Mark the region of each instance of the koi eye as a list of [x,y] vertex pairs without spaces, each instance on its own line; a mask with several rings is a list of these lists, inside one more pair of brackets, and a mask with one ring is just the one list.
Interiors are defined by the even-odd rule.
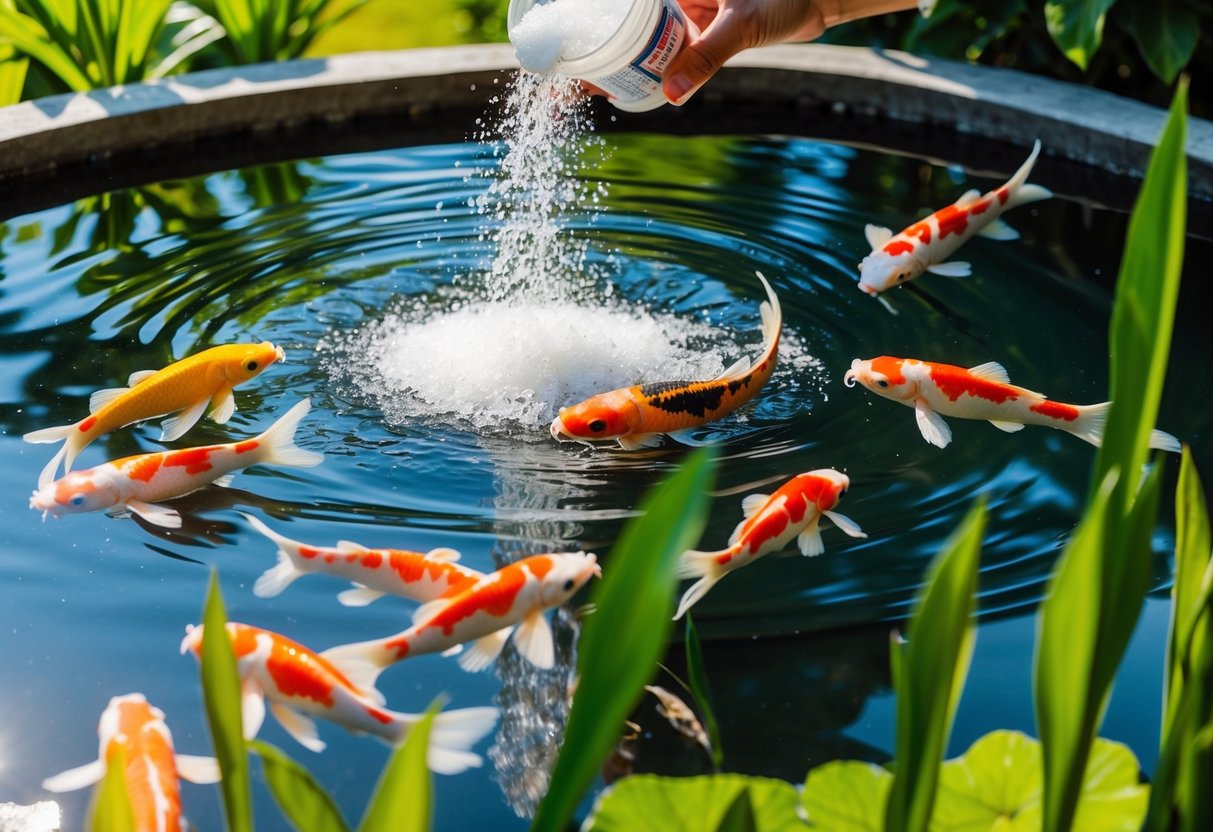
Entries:
[[876,385],[882,388],[887,388],[889,385],[888,381],[884,380],[878,380]]
[[258,367],[258,362],[254,360],[247,362],[246,369],[251,372],[256,371]]
[[605,430],[606,424],[604,420],[600,419],[594,419],[588,425],[588,429],[594,433],[599,433]]
[[575,583],[573,579],[567,579],[563,586],[563,590],[566,592],[569,592],[573,590]]
[[70,503],[72,506],[79,507],[84,505],[86,501],[85,496],[81,494],[77,494],[71,498]]

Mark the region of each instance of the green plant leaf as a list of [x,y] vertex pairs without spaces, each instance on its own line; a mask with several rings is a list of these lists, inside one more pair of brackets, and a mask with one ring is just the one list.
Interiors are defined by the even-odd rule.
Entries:
[[404,742],[396,748],[382,774],[357,832],[431,832],[433,816],[433,783],[428,764],[429,739],[434,720],[441,706],[441,701],[434,701],[423,716],[408,732]]
[[243,736],[241,701],[241,687],[230,639],[227,635],[225,610],[217,573],[212,570],[204,610],[204,627],[200,659],[203,698],[212,739],[222,776],[220,787],[229,832],[250,832],[252,828],[252,803],[247,750]]
[[811,828],[831,832],[885,832],[885,814],[887,801],[893,778],[889,771],[873,764],[856,761],[834,761],[815,768],[809,772],[802,795],[802,804],[807,814]]
[[685,627],[685,641],[688,684],[700,714],[711,745],[711,756],[714,769],[719,772],[723,763],[723,751],[718,724],[713,710],[710,690],[704,665],[699,637],[690,612],[687,612]]
[[725,812],[715,832],[758,832],[749,790],[747,786],[739,791],[729,807]]
[[1178,74],[1191,60],[1196,50],[1201,28],[1199,15],[1178,0],[1130,0],[1128,7],[1130,23],[1127,27],[1131,33],[1143,58],[1153,73],[1168,85],[1174,82]]
[[669,640],[677,581],[676,568],[680,554],[697,542],[707,521],[707,490],[713,477],[715,453],[710,448],[693,451],[679,471],[647,494],[640,504],[641,515],[626,525],[606,561],[604,576],[592,598],[598,610],[587,620],[579,647],[579,679],[561,751],[546,794],[537,811],[532,828],[541,832],[562,831],[611,748],[618,740],[623,722],[633,709]]
[[[615,783],[600,795],[583,828],[587,832],[714,832],[726,828],[738,830],[750,828],[763,832],[803,832],[807,828],[797,815],[798,796],[791,784],[779,780],[730,774],[675,778],[643,774],[626,777]],[[741,813],[738,823],[752,822],[752,826],[722,827],[733,811]],[[747,801],[738,808],[738,802],[744,795]]]
[[90,832],[135,832],[135,822],[127,788],[125,773],[126,765],[126,755],[123,747],[118,747],[106,761],[105,775],[96,791],[90,812],[88,828]]
[[1086,70],[1093,55],[1101,42],[1106,13],[1116,0],[1050,0],[1045,5],[1045,16],[1047,29],[1053,40],[1067,58],[1081,69]]
[[19,55],[5,44],[0,43],[0,107],[5,107],[18,103],[21,99],[28,66],[28,59]]
[[319,830],[326,832],[345,832],[348,828],[334,800],[312,776],[308,770],[274,746],[258,740],[251,740],[248,747],[260,757],[267,786],[283,814],[294,829],[304,832]]
[[955,708],[960,696],[972,651],[974,634],[972,620],[980,559],[980,546],[985,523],[985,502],[979,502],[968,514],[930,568],[926,585],[917,602],[908,626],[908,645],[892,645],[901,654],[896,661],[897,697],[896,766],[886,811],[886,825],[890,832],[927,830],[935,797],[939,771]]
[[[978,739],[962,756],[943,764],[939,794],[931,832],[1034,832],[1041,828],[1043,772],[1040,743],[1020,732],[997,730]],[[1149,788],[1141,783],[1138,762],[1125,745],[1097,738],[1086,768],[1074,828],[1090,832],[1137,832],[1144,820]]]

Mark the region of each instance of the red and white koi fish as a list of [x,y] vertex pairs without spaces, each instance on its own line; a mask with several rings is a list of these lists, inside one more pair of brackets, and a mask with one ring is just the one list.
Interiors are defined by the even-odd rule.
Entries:
[[460,552],[447,548],[437,548],[424,553],[393,549],[371,549],[350,541],[339,541],[335,547],[315,547],[295,541],[272,530],[256,517],[244,514],[245,519],[258,531],[278,546],[278,564],[265,572],[255,583],[254,594],[260,597],[275,597],[298,578],[310,573],[327,574],[345,578],[353,582],[355,588],[340,593],[337,598],[345,606],[365,606],[388,593],[424,603],[453,595],[484,577],[484,573],[459,565]]
[[578,404],[562,408],[550,427],[551,436],[559,441],[583,442],[615,440],[626,450],[660,446],[662,434],[681,439],[680,433],[723,417],[752,399],[770,378],[775,368],[782,321],[780,304],[770,285],[761,273],[757,273],[769,298],[760,307],[764,348],[762,354],[754,361],[742,358],[716,378],[708,381],[676,381],[637,385],[596,395]]
[[137,455],[109,462],[87,470],[70,473],[34,492],[29,507],[57,517],[63,514],[126,509],[150,523],[167,528],[181,528],[181,517],[177,512],[157,503],[193,492],[213,482],[226,484],[232,472],[258,464],[306,467],[317,465],[323,460],[323,455],[298,448],[294,443],[294,436],[300,422],[310,409],[310,401],[305,399],[294,406],[260,436],[240,442]]
[[602,575],[595,554],[578,552],[529,556],[497,570],[455,595],[430,602],[416,610],[411,628],[387,638],[340,646],[326,651],[323,656],[354,682],[370,690],[383,669],[410,656],[447,651],[469,642],[474,642],[459,658],[460,667],[473,672],[483,670],[495,660],[512,634],[516,649],[533,664],[546,670],[554,665],[553,637],[543,612],[567,602],[591,577]]
[[133,693],[112,698],[101,716],[98,728],[100,740],[99,759],[48,778],[42,784],[44,789],[54,792],[74,791],[97,783],[104,777],[107,767],[120,748],[123,752],[125,781],[136,832],[186,832],[190,827],[182,813],[178,778],[201,784],[216,783],[220,778],[220,770],[214,758],[178,754],[174,752],[172,737],[161,710],[149,704],[143,694]]
[[679,578],[699,578],[684,594],[674,617],[679,619],[726,574],[751,563],[759,557],[783,550],[795,538],[803,556],[817,556],[825,551],[820,532],[820,523],[823,515],[848,536],[862,538],[868,537],[852,520],[834,511],[849,487],[849,476],[832,469],[819,469],[794,476],[772,495],[754,494],[747,496],[742,503],[744,518],[729,537],[729,547],[718,551],[689,550],[683,554],[678,567]]
[[873,251],[859,264],[860,275],[859,288],[872,296],[917,277],[925,271],[947,276],[960,277],[970,275],[971,268],[968,262],[944,262],[964,243],[976,234],[996,240],[1014,240],[1020,235],[998,217],[1011,208],[1052,197],[1051,190],[1026,182],[1042,146],[1037,140],[1028,159],[1004,185],[983,195],[976,189],[966,192],[954,203],[913,224],[895,236],[890,229],[869,224],[865,228],[865,236]]
[[101,389],[92,394],[89,404],[90,416],[74,424],[43,429],[24,434],[24,441],[32,443],[52,443],[63,441],[64,445],[41,472],[38,485],[42,488],[53,480],[61,460],[66,474],[81,450],[100,436],[124,426],[172,413],[181,413],[162,422],[161,441],[171,441],[181,437],[209,408],[211,420],[224,424],[236,410],[233,387],[253,378],[275,362],[285,360],[284,350],[268,342],[257,344],[239,344],[214,347],[170,365],[158,371],[138,371],[128,378],[129,387]]
[[[360,689],[324,658],[307,647],[277,633],[231,621],[226,626],[241,682],[243,727],[246,740],[256,736],[264,720],[266,699],[271,713],[284,729],[305,748],[319,753],[325,746],[311,717],[323,717],[355,733],[370,734],[392,745],[400,743],[422,716],[384,709],[383,698],[377,691]],[[428,766],[437,773],[454,774],[482,764],[481,758],[470,749],[493,728],[499,715],[495,707],[477,707],[439,713],[433,721],[428,752]],[[204,626],[188,626],[180,651],[201,655]]]
[[[951,431],[943,416],[983,420],[1008,433],[1018,432],[1026,425],[1041,425],[1066,431],[1096,446],[1101,445],[1110,402],[1088,405],[1071,405],[1047,399],[1044,395],[1011,384],[1006,370],[999,363],[991,362],[967,369],[953,365],[883,356],[867,360],[855,359],[844,378],[845,385],[852,388],[857,382],[876,394],[915,409],[919,429],[926,441],[942,449],[951,442]],[[1181,445],[1174,436],[1155,429],[1151,435],[1150,447],[1178,453]]]

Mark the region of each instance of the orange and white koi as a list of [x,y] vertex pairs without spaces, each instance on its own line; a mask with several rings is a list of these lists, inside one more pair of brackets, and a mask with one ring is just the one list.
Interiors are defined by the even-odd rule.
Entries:
[[63,514],[126,509],[152,524],[168,528],[181,528],[181,517],[177,512],[157,503],[188,494],[214,482],[226,485],[232,472],[258,464],[306,467],[317,465],[323,460],[323,455],[298,448],[293,441],[300,422],[310,409],[310,401],[305,399],[294,406],[260,436],[239,442],[136,455],[113,461],[83,471],[73,472],[34,491],[29,507],[57,517]]
[[148,703],[142,693],[132,693],[112,698],[100,718],[98,729],[100,748],[98,760],[45,779],[42,785],[47,791],[64,792],[85,788],[100,781],[119,750],[123,752],[125,783],[136,832],[186,832],[190,827],[182,813],[178,778],[201,784],[216,783],[220,778],[220,771],[215,758],[177,754],[162,711]]
[[584,442],[616,439],[625,450],[660,446],[663,434],[681,438],[680,433],[723,417],[752,399],[770,378],[775,368],[782,321],[780,303],[763,274],[757,273],[769,298],[760,307],[764,348],[757,360],[741,359],[716,378],[708,381],[675,381],[636,385],[596,395],[578,404],[562,408],[550,427],[551,434],[556,440]]
[[[867,360],[854,359],[844,378],[845,385],[852,388],[857,382],[878,395],[914,408],[919,429],[926,441],[942,449],[950,443],[952,435],[944,416],[988,421],[1000,430],[1010,433],[1022,430],[1025,425],[1041,425],[1066,431],[1096,446],[1101,445],[1110,402],[1088,405],[1073,405],[1047,399],[1044,395],[1011,384],[1006,370],[999,363],[991,362],[967,369],[947,364],[883,356]],[[1181,444],[1174,436],[1155,429],[1151,435],[1150,447],[1179,453]]]
[[983,195],[976,189],[966,192],[954,203],[913,224],[895,236],[889,228],[867,224],[864,234],[873,251],[859,264],[860,275],[859,288],[872,296],[917,277],[925,271],[946,276],[963,277],[972,273],[968,262],[945,262],[964,243],[976,234],[996,240],[1014,240],[1020,235],[998,217],[1008,209],[1052,197],[1051,190],[1026,182],[1042,146],[1038,140],[1027,160],[1005,184]]
[[278,546],[278,564],[261,575],[255,583],[254,594],[260,597],[275,597],[297,579],[308,573],[327,574],[345,578],[354,583],[354,588],[340,593],[337,598],[345,606],[365,606],[388,593],[424,603],[453,595],[484,577],[484,573],[459,565],[460,552],[447,548],[436,548],[424,553],[394,549],[371,549],[350,541],[339,541],[335,547],[310,546],[288,538],[272,530],[256,517],[244,514],[245,519],[258,531]]
[[[326,748],[311,717],[322,717],[356,733],[372,735],[392,745],[400,743],[422,716],[394,711],[383,708],[383,698],[377,691],[360,689],[320,654],[280,634],[245,624],[228,621],[226,629],[233,651],[241,684],[243,727],[246,740],[255,737],[261,728],[268,699],[270,712],[291,737],[310,750],[319,752]],[[481,758],[470,749],[494,727],[499,711],[492,707],[477,707],[439,713],[433,721],[427,758],[430,769],[440,774],[454,774],[482,764]],[[189,625],[180,650],[201,656],[204,627]]]
[[162,422],[161,441],[171,441],[181,437],[209,408],[211,420],[224,424],[236,410],[233,387],[255,377],[276,361],[285,360],[284,350],[268,342],[257,344],[238,344],[213,347],[156,371],[138,371],[128,378],[129,387],[101,389],[92,394],[89,405],[90,416],[74,424],[37,430],[24,435],[24,441],[32,443],[53,443],[63,441],[64,445],[40,473],[39,488],[53,480],[61,460],[66,474],[83,448],[102,435],[127,425],[173,413],[180,414]]
[[747,565],[762,556],[783,550],[796,538],[801,554],[814,557],[825,551],[820,532],[821,518],[826,517],[848,536],[859,538],[868,537],[852,520],[834,510],[850,487],[849,477],[833,469],[818,469],[797,475],[782,485],[773,495],[751,494],[742,501],[743,519],[730,536],[728,548],[716,551],[689,550],[683,554],[678,567],[679,578],[699,578],[684,594],[674,617],[680,618],[729,572]]
[[577,552],[529,556],[495,571],[457,594],[427,603],[416,611],[411,628],[386,638],[335,647],[322,655],[357,684],[372,689],[381,671],[394,663],[415,655],[454,651],[467,642],[474,642],[459,658],[460,667],[473,672],[483,670],[495,660],[512,634],[517,651],[538,668],[548,669],[554,665],[554,647],[551,629],[543,613],[566,602],[592,577],[602,575],[595,554]]

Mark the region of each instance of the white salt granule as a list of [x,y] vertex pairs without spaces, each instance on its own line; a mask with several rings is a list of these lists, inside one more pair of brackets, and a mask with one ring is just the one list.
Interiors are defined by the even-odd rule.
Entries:
[[510,31],[510,37],[521,65],[530,72],[543,75],[549,74],[560,60],[573,60],[589,54],[607,42],[620,27],[632,6],[631,0],[553,0],[532,7]]

